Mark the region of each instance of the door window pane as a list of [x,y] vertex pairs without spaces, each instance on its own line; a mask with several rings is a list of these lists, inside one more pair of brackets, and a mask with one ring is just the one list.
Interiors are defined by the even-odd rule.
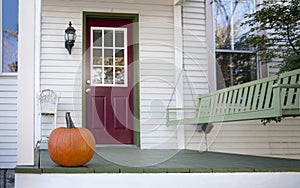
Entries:
[[104,30],[104,46],[107,47],[113,47],[113,31],[109,30]]
[[113,84],[113,68],[111,67],[105,67],[104,70],[104,84]]
[[115,42],[115,46],[118,47],[124,47],[124,31],[116,31],[115,34],[116,39]]
[[92,70],[92,74],[91,74],[92,76],[91,81],[92,79],[92,85],[102,84],[103,82],[102,83],[103,78],[102,80],[103,76],[102,71],[102,67],[98,67],[100,68],[93,68]]
[[124,50],[118,50],[115,55],[115,58],[116,66],[124,66]]
[[102,65],[102,49],[93,49],[93,65]]
[[113,65],[113,49],[105,49],[104,52],[104,65]]
[[116,76],[115,81],[116,79],[116,84],[124,84],[125,71],[124,68],[116,68],[116,74],[115,74]]
[[94,30],[93,33],[93,46],[101,47],[102,45],[102,30]]

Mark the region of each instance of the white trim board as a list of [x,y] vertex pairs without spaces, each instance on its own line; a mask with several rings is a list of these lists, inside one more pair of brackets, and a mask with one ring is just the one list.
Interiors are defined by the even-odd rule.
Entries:
[[132,188],[141,188],[139,187],[148,188],[164,188],[168,187],[179,188],[197,188],[201,187],[218,188],[220,187],[225,188],[241,188],[239,187],[248,188],[283,188],[281,187],[290,188],[298,188],[300,184],[300,173],[287,172],[285,173],[197,173],[187,174],[175,173],[166,174],[168,173],[156,174],[16,174],[16,188],[54,188],[52,187],[60,188],[71,187],[75,188],[90,187],[113,188],[113,187]]

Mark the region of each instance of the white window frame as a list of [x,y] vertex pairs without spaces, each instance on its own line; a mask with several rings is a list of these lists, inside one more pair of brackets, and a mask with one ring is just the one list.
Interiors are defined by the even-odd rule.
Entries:
[[2,38],[3,34],[2,23],[3,16],[2,18],[2,0],[0,0],[0,16],[1,14],[0,19],[0,58],[1,56],[0,61],[0,76],[17,76],[18,74],[18,72],[3,72],[3,56],[2,56],[3,51],[2,47],[3,48],[2,44],[3,40],[2,42],[3,39]]
[[0,74],[2,74],[2,66],[3,68],[2,61],[3,58],[2,53],[3,49],[2,48],[2,35],[3,37],[2,28],[2,18],[3,20],[2,13],[2,0],[0,0],[0,58],[1,56],[0,63],[1,65],[0,70]]
[[[91,86],[98,87],[128,87],[128,57],[127,53],[128,51],[127,47],[128,43],[127,38],[127,28],[104,27],[91,27],[90,42],[90,74]],[[117,83],[109,84],[105,84],[104,81],[104,76],[102,76],[102,84],[94,84],[92,80],[93,62],[93,51],[94,47],[93,42],[93,31],[95,30],[102,30],[103,34],[104,32],[104,30],[113,30],[113,48],[112,46],[113,52],[113,63],[112,68],[114,69],[116,68],[115,61],[115,50],[118,49],[123,49],[124,51],[124,66],[121,67],[124,67],[124,84],[115,84]],[[115,47],[115,32],[117,31],[123,31],[124,33],[124,46],[123,48],[117,47]],[[102,37],[102,44],[101,48],[102,50],[102,54],[105,54],[103,53],[104,47],[103,49],[104,41],[104,37]],[[113,71],[113,80],[115,83],[115,71]],[[102,70],[102,74],[104,74],[104,66],[102,66]],[[102,65],[104,64],[104,56],[102,59]]]

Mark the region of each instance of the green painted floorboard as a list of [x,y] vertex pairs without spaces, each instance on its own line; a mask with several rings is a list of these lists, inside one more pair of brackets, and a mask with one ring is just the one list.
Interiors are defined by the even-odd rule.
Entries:
[[136,148],[118,147],[98,148],[92,160],[84,166],[68,168],[57,165],[52,162],[48,154],[47,150],[41,150],[36,156],[36,163],[34,167],[18,166],[16,169],[16,173],[201,173],[224,172],[296,172],[300,172],[300,160],[276,158],[254,156],[211,152],[202,152],[187,150],[141,150]]

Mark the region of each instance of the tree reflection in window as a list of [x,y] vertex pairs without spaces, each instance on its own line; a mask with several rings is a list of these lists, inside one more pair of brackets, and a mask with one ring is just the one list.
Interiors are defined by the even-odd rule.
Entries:
[[217,80],[218,89],[247,82],[253,80],[257,79],[257,64],[255,59],[253,59],[251,54],[249,53],[227,53],[217,52],[216,55],[216,60],[222,73],[223,73],[223,79],[225,80],[219,79]]
[[3,40],[1,41],[2,45],[2,60],[1,58],[2,66],[2,72],[17,72],[18,70],[18,0],[2,0],[0,3],[2,3],[2,10],[0,10],[1,14],[1,28],[2,37],[0,37]]
[[[246,82],[257,79],[257,64],[255,59],[250,59],[252,51],[242,38],[243,34],[247,32],[250,28],[245,27],[240,24],[245,21],[244,15],[254,12],[255,0],[215,0],[214,3],[215,34],[216,52],[216,62],[218,67],[217,76],[217,85],[218,89]],[[220,77],[224,79],[224,82],[220,81]]]

